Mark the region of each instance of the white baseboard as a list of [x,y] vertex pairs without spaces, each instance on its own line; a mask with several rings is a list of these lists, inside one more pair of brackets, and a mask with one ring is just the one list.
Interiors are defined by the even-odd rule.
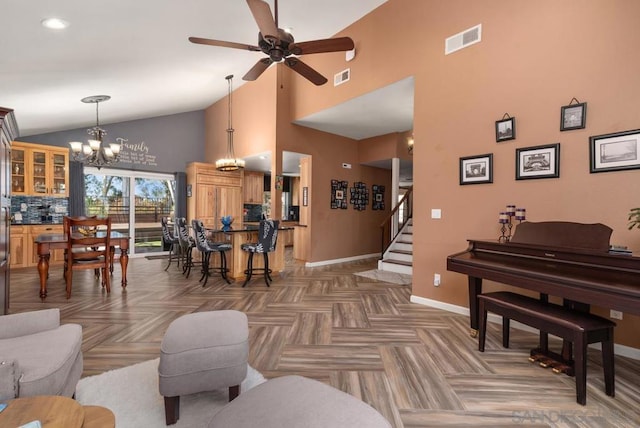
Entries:
[[[460,306],[412,295],[410,299],[411,302],[463,315],[469,316],[470,312],[468,308]],[[615,354],[621,356],[637,360],[640,360],[640,349],[618,344],[614,344],[614,350]],[[518,329],[534,333],[538,333],[539,330],[533,328],[515,321],[511,321],[511,326]],[[488,321],[496,323],[501,323],[501,317],[490,313],[488,316]],[[588,345],[593,348],[600,349],[600,343]]]
[[314,267],[324,266],[336,264],[349,262],[367,259],[374,258],[379,258],[381,254],[377,253],[372,254],[356,256],[345,258],[329,260],[320,261],[316,262],[306,262],[304,266],[309,268]]

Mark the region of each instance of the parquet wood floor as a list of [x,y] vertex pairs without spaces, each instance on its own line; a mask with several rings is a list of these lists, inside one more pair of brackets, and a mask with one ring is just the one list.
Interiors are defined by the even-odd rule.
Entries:
[[397,428],[444,426],[478,426],[627,427],[640,425],[640,362],[616,356],[616,398],[605,396],[599,350],[589,349],[587,407],[575,403],[575,380],[528,363],[528,350],[536,345],[537,335],[512,328],[511,349],[502,349],[499,324],[490,324],[485,353],[477,352],[477,340],[470,337],[467,317],[410,303],[411,287],[375,281],[353,274],[375,268],[376,259],[308,269],[291,261],[269,289],[257,277],[244,289],[237,283],[229,285],[217,277],[210,278],[206,288],[200,286],[197,271],[187,280],[174,266],[164,271],[166,261],[134,258],[129,263],[129,285],[125,292],[120,288],[120,273],[116,267],[111,295],[106,296],[89,271],[75,274],[71,300],[65,298],[61,268],[51,268],[48,297],[44,303],[38,297],[37,269],[11,270],[11,313],[54,307],[60,307],[63,322],[74,322],[83,325],[84,377],[158,357],[160,342],[169,323],[181,315],[197,311],[232,309],[246,312],[250,325],[250,364],[269,378],[290,374],[299,374],[320,380],[360,398],[377,409]]

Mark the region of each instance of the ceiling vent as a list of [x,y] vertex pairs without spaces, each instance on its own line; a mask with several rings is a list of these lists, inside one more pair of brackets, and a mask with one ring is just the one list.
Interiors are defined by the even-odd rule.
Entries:
[[477,43],[481,41],[481,35],[482,25],[480,24],[447,38],[445,41],[445,55],[447,55]]
[[337,86],[346,82],[350,80],[350,68],[335,74],[334,77],[334,86]]

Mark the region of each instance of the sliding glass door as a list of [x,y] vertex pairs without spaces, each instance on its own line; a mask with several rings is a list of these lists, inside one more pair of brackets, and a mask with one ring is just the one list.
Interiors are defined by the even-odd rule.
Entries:
[[85,168],[85,202],[87,215],[108,216],[112,218],[112,229],[130,234],[132,246],[129,251],[131,255],[151,253],[158,253],[166,251],[162,244],[161,217],[165,216],[173,218],[175,210],[175,181],[173,175],[110,169]]

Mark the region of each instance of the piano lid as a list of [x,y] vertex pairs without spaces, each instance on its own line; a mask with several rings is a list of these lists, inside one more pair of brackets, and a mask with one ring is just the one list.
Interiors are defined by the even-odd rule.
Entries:
[[608,252],[610,245],[610,237],[613,230],[609,227],[601,223],[589,224],[559,221],[533,222],[528,221],[517,225],[514,234],[510,240],[511,243],[517,243],[579,249]]

